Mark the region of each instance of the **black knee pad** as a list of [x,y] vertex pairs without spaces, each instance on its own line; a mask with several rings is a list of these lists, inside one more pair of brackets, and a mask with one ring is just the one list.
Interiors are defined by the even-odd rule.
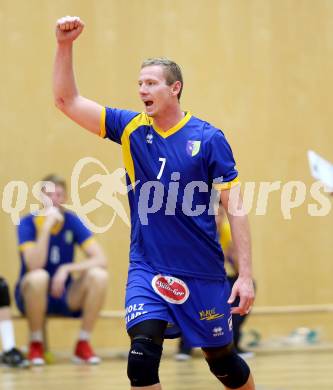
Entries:
[[162,352],[162,346],[155,344],[149,337],[138,335],[132,339],[131,348],[129,352],[128,359],[127,374],[133,387],[140,387],[153,385],[159,383],[159,377],[158,373]]
[[0,277],[0,308],[10,306],[10,298],[9,289],[7,283],[4,278]]
[[248,366],[245,361],[238,356],[236,352],[230,351],[229,353],[217,358],[206,358],[211,371],[225,386],[232,389],[236,389],[242,386],[246,383],[248,379],[250,374],[250,370]]

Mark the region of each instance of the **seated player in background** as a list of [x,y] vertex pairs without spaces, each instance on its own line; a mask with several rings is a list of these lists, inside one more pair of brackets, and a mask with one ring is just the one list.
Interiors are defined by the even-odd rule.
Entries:
[[11,367],[29,367],[29,362],[25,358],[21,351],[18,349],[16,347],[13,323],[11,319],[10,303],[10,294],[8,285],[5,279],[0,276],[0,333],[2,345],[3,352],[0,361],[1,363]]
[[[18,308],[27,317],[30,333],[30,344],[28,357],[33,365],[44,365],[43,327],[47,315],[82,317],[82,322],[73,357],[73,362],[96,364],[100,362],[100,358],[96,356],[89,342],[90,336],[97,319],[105,298],[108,280],[107,263],[105,256],[100,246],[94,239],[92,234],[76,215],[63,209],[62,205],[66,200],[66,183],[62,178],[56,175],[49,175],[43,181],[53,185],[52,191],[45,183],[42,189],[42,194],[45,199],[45,216],[30,214],[21,219],[18,229],[18,237],[21,260],[21,269],[19,279],[16,286],[15,296]],[[82,248],[86,256],[86,260],[74,264],[74,251],[76,244]]]

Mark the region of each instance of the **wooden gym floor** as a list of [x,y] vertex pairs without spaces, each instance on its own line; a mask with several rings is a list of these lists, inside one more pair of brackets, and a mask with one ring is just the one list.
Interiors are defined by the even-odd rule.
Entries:
[[[126,373],[126,359],[121,357],[115,358],[105,358],[100,366],[76,366],[69,362],[67,358],[58,358],[54,364],[43,367],[36,367],[24,370],[20,370],[0,367],[0,390],[19,390],[23,389],[44,390],[110,390],[114,389],[121,390],[129,389]],[[263,353],[257,353],[255,357],[248,360],[256,381],[257,390],[333,390],[333,350],[318,351]],[[222,389],[221,385],[209,372],[207,365],[201,357],[196,356],[188,362],[178,362],[173,360],[171,354],[167,354],[163,359],[161,364],[160,377],[164,390],[214,390]]]

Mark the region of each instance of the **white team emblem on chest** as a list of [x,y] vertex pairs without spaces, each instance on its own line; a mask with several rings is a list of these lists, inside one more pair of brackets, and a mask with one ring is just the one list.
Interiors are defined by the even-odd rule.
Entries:
[[189,140],[188,142],[187,140],[186,150],[187,154],[192,157],[196,156],[199,152],[200,151],[201,141],[199,141]]
[[148,144],[152,144],[153,140],[153,134],[149,133],[148,133],[146,137],[146,143]]

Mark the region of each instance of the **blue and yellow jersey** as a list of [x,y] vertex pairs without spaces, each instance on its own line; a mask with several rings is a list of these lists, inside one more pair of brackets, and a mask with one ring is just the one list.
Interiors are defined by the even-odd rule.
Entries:
[[[148,114],[110,108],[105,108],[101,117],[101,137],[107,138],[121,145],[128,183],[137,184],[128,195],[130,204],[132,229],[131,236],[130,261],[159,272],[213,279],[224,279],[223,253],[216,237],[216,227],[214,213],[210,207],[211,191],[213,187],[219,190],[230,188],[238,182],[238,175],[231,149],[222,131],[214,127],[208,123],[193,116],[188,112],[177,125],[165,132],[159,129]],[[150,209],[148,214],[144,208],[147,204]]]
[[[88,246],[94,239],[92,234],[77,216],[70,212],[65,211],[64,214],[64,218],[63,222],[57,224],[52,228],[50,238],[46,265],[43,269],[47,270],[51,277],[52,277],[60,265],[73,262],[75,253],[75,245],[79,245],[84,248]],[[27,271],[23,256],[24,249],[35,245],[38,238],[38,234],[42,227],[46,217],[30,214],[22,218],[18,227],[18,237],[21,260],[20,280]]]

